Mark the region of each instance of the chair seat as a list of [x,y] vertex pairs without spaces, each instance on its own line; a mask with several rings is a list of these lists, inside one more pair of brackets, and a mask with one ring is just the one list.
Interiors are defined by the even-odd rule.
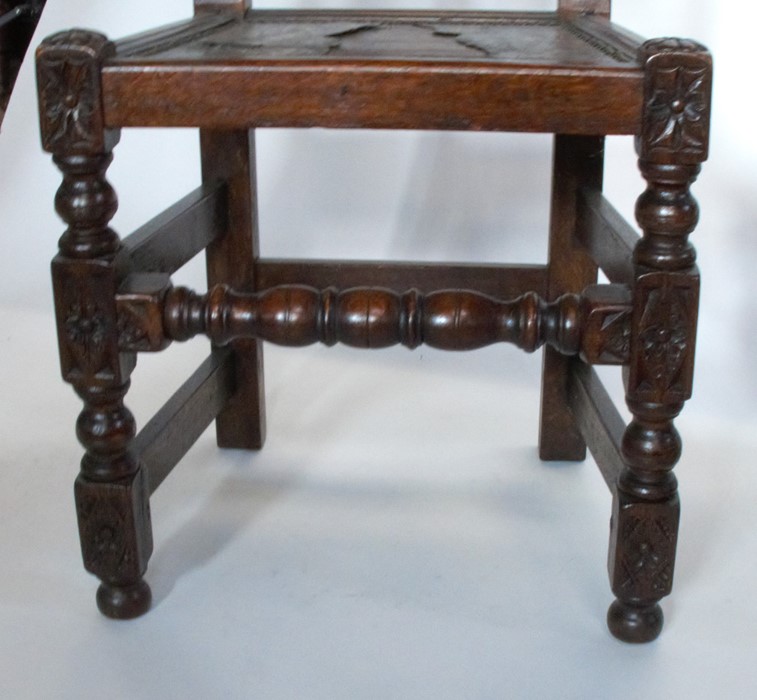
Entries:
[[636,54],[641,41],[604,19],[584,16],[568,19],[554,13],[338,11],[332,12],[257,10],[238,18],[209,15],[117,43],[116,53],[103,68],[104,115],[109,126],[197,126],[211,128],[299,127],[384,128],[531,131],[583,134],[629,134],[638,132],[641,110],[643,73]]

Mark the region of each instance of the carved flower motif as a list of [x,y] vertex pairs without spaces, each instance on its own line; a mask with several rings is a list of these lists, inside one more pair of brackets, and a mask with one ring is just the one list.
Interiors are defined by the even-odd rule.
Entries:
[[642,347],[651,378],[657,381],[676,374],[686,347],[686,329],[681,325],[669,327],[658,325],[647,327],[642,335]]
[[65,321],[65,332],[72,350],[82,365],[93,371],[97,371],[104,350],[108,327],[107,319],[94,303],[88,302],[83,304],[77,302],[71,306]]
[[61,147],[69,149],[96,147],[101,130],[100,117],[99,69],[102,62],[114,49],[103,34],[76,29],[58,33],[46,39],[37,51],[37,65],[43,145],[46,150],[54,152]]
[[650,294],[642,319],[641,342],[641,352],[645,381],[660,390],[665,391],[674,386],[680,375],[688,345],[688,328],[685,301],[678,292],[665,293],[658,289]]
[[705,86],[706,72],[705,68],[695,68],[676,67],[658,71],[655,77],[655,88],[648,105],[648,112],[650,120],[649,142],[651,146],[670,148],[675,150],[684,149],[700,150],[704,148],[707,136],[706,114],[707,110],[707,96]]
[[45,146],[49,149],[55,144],[64,142],[74,147],[90,144],[94,130],[95,107],[90,74],[91,67],[88,61],[71,58],[61,59],[49,59],[41,63],[39,68],[44,120]]

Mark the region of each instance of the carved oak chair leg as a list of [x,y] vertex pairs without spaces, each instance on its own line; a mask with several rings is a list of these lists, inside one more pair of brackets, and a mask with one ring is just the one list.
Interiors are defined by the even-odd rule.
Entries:
[[635,273],[630,362],[626,376],[627,403],[634,416],[623,437],[622,450],[626,466],[620,474],[614,499],[609,564],[612,589],[617,597],[608,614],[608,624],[614,635],[627,642],[649,642],[660,633],[664,619],[658,601],[671,592],[679,517],[679,504],[676,478],[671,471],[681,455],[681,442],[673,422],[691,394],[699,283],[694,249],[687,240],[698,220],[698,207],[689,190],[706,158],[712,61],[704,48],[691,42],[670,39],[650,41],[642,46],[642,58],[645,65],[645,116],[637,143],[641,170],[649,185],[637,202],[637,219],[644,233],[634,251]]
[[135,432],[135,420],[123,402],[135,360],[133,353],[121,353],[115,296],[119,281],[115,262],[121,241],[108,225],[117,208],[116,195],[104,176],[120,133],[105,129],[101,106],[100,65],[113,48],[103,35],[76,30],[51,36],[37,51],[43,145],[63,172],[63,182],[56,195],[56,210],[69,227],[59,241],[60,252],[52,264],[62,374],[85,403],[77,423],[77,436],[86,449],[75,491],[84,566],[103,581],[96,598],[101,612],[113,618],[130,618],[142,614],[150,607],[150,589],[142,578],[152,549],[152,542],[146,474],[129,447]]
[[97,593],[97,606],[108,617],[123,619],[138,617],[150,608],[151,590],[143,578],[152,549],[149,506],[149,496],[145,471],[129,454],[128,448],[135,431],[134,419],[122,402],[129,383],[123,386],[103,387],[89,386],[76,389],[86,404],[77,423],[78,436],[87,449],[75,487],[75,493],[82,551],[85,568],[102,580]]

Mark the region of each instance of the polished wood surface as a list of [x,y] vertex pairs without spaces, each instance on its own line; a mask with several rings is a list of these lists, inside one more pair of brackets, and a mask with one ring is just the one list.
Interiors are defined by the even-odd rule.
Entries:
[[[253,291],[256,287],[256,265],[259,254],[259,243],[254,132],[245,130],[229,131],[201,130],[200,143],[203,181],[209,184],[221,181],[226,183],[226,229],[207,247],[206,262],[208,285],[231,284],[239,291]],[[266,430],[262,342],[255,340],[239,339],[233,346],[237,390],[218,417],[216,431],[219,446],[246,449],[260,449],[264,443]]]
[[[550,227],[548,257],[548,297],[552,298],[568,292],[577,293],[596,280],[597,266],[585,250],[575,244],[578,221],[579,190],[584,186],[597,191],[601,191],[604,155],[604,140],[602,136],[579,137],[561,134],[554,138]],[[547,460],[583,460],[586,455],[586,447],[570,409],[567,394],[571,362],[548,346],[544,352],[543,364],[539,444],[540,458]]]
[[[511,130],[565,133],[635,133],[639,125],[642,74],[636,58],[639,41],[602,18],[551,13],[460,13],[349,11],[259,11],[248,12],[243,18],[204,14],[189,22],[117,44],[103,71],[104,107],[107,123],[114,126],[194,126],[224,128],[249,128],[267,126],[307,127]],[[197,94],[213,94],[213,101],[195,99]]]
[[[265,434],[262,346],[264,341],[290,346],[336,342],[367,349],[399,344],[465,351],[506,341],[529,351],[545,345],[539,454],[546,460],[581,460],[589,448],[613,495],[608,572],[615,599],[608,613],[609,630],[625,642],[647,642],[659,635],[663,620],[659,601],[672,591],[680,505],[673,469],[683,448],[674,422],[691,392],[700,280],[689,236],[698,222],[698,206],[689,190],[708,154],[712,61],[705,48],[687,39],[642,40],[610,23],[608,0],[562,0],[556,13],[257,11],[245,0],[196,0],[194,19],[114,44],[102,35],[81,30],[59,33],[41,44],[37,62],[42,143],[64,175],[55,206],[66,226],[52,267],[62,374],[84,401],[76,432],[85,449],[75,489],[84,566],[102,580],[97,599],[103,613],[114,618],[136,617],[149,609],[151,594],[144,577],[152,546],[149,499],[198,436],[215,419],[220,446],[259,449]],[[254,126],[295,126],[544,131],[555,134],[548,262],[529,266],[412,262],[268,259],[259,256]],[[124,240],[110,226],[117,198],[105,175],[123,126],[199,126],[202,185]],[[162,351],[197,334],[211,339],[211,356],[140,433],[124,401],[138,353]],[[634,134],[645,187],[636,208],[640,237],[601,194],[606,134]],[[631,422],[625,425],[592,365],[622,365]],[[208,292],[174,286],[170,275],[201,250],[207,251]],[[600,268],[610,283],[596,283]]]
[[[623,32],[598,19],[567,18],[554,13],[524,13],[345,10],[339,11],[255,10],[236,21],[215,20],[212,30],[207,19],[191,22],[151,41],[145,37],[139,43],[119,42],[116,57],[112,65],[144,62],[146,54],[155,64],[184,62],[193,64],[238,62],[255,63],[282,61],[293,62],[315,58],[331,61],[378,62],[418,62],[486,63],[572,67],[585,69],[626,68],[637,66],[635,46]],[[598,30],[607,26],[605,35]]]

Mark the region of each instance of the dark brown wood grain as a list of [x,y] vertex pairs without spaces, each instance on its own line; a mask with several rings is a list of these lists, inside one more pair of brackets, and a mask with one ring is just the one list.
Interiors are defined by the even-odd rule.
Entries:
[[632,253],[639,239],[639,235],[623,218],[599,191],[590,189],[581,189],[579,193],[577,239],[586,249],[590,255],[597,263],[610,282],[628,284],[632,283],[634,275]]
[[382,287],[320,288],[298,284],[280,285],[253,293],[241,293],[219,284],[203,295],[184,287],[173,288],[166,274],[135,273],[126,279],[116,297],[122,351],[163,351],[173,339],[182,341],[204,333],[219,347],[243,338],[258,339],[286,346],[300,346],[319,342],[332,345],[338,342],[361,348],[381,348],[400,343],[412,349],[423,343],[445,350],[473,350],[493,343],[510,342],[530,352],[546,343],[563,355],[580,355],[585,362],[596,364],[625,364],[629,360],[632,307],[630,289],[619,285],[589,286],[582,295],[568,294],[548,303],[532,290],[514,299],[502,300],[473,290],[445,289],[422,292],[415,287],[401,292]]
[[[469,13],[342,11],[259,11],[248,12],[244,19],[207,29],[207,14],[185,27],[183,41],[175,39],[176,29],[157,33],[151,46],[149,37],[141,37],[138,45],[123,43],[103,72],[104,104],[108,124],[123,126],[198,126],[206,128],[307,127],[510,130],[584,134],[637,132],[639,125],[642,74],[627,37],[604,25],[601,32],[551,13]],[[213,102],[196,99],[196,94],[214,94]]]
[[[385,70],[342,62],[323,71],[315,60],[298,65],[268,63],[261,66],[237,64],[223,71],[201,65],[188,70],[181,65],[115,66],[104,73],[108,125],[193,127],[228,129],[267,127],[307,128],[317,126],[339,128],[466,130],[626,134],[633,133],[638,125],[638,101],[625,96],[639,96],[639,76],[630,71],[607,71],[598,79],[593,72],[583,78],[566,69],[515,66],[505,70],[497,67],[473,66],[452,70],[445,66],[418,66],[407,63],[387,66]],[[205,102],[195,100],[196,93],[214,94],[215,108],[209,111]],[[524,95],[518,106],[506,98],[513,93]],[[293,103],[300,105],[296,112],[284,107]]]
[[[578,137],[561,134],[554,138],[553,175],[549,244],[548,285],[547,297],[552,299],[569,292],[579,292],[596,280],[597,266],[587,253],[576,245],[578,221],[579,190],[584,187],[600,190],[602,183],[604,148],[604,137]],[[567,392],[571,365],[569,360],[548,346],[544,349],[539,444],[539,455],[544,460],[581,460],[585,458],[586,448],[569,407]]]
[[231,351],[215,353],[205,361],[137,435],[133,443],[133,450],[142,458],[148,477],[149,492],[153,493],[227,403],[234,391],[234,368]]
[[586,363],[573,361],[568,394],[572,412],[586,444],[596,462],[611,493],[616,489],[618,478],[625,465],[621,450],[621,442],[626,427],[624,421],[595,371]]
[[201,333],[207,334],[217,345],[225,345],[240,337],[256,337],[284,346],[301,346],[319,342],[332,345],[338,342],[361,348],[383,348],[400,343],[412,349],[423,343],[444,350],[473,350],[496,342],[512,342],[530,353],[547,342],[564,354],[579,354],[582,346],[581,299],[576,295],[566,295],[548,304],[532,292],[510,301],[503,301],[475,292],[460,290],[438,290],[424,295],[415,288],[400,294],[388,289],[364,287],[341,290],[330,288],[321,290],[301,285],[287,285],[252,294],[240,294],[219,285],[205,295],[199,295],[185,288],[170,289],[161,301],[165,335],[171,339],[184,340]]
[[440,288],[467,289],[503,299],[513,298],[529,291],[546,297],[546,267],[539,265],[496,265],[396,262],[390,261],[296,260],[291,259],[281,260],[263,258],[258,261],[256,269],[256,282],[258,290],[285,284],[304,284],[321,289],[332,286],[340,289],[362,286],[386,287],[400,293],[412,287],[426,293]]
[[220,182],[204,184],[180,200],[127,237],[123,240],[122,254],[129,259],[121,263],[130,271],[174,273],[228,229],[226,191],[225,185]]
[[[227,210],[226,216],[227,230],[206,249],[208,285],[229,284],[239,291],[252,291],[256,288],[255,267],[259,252],[254,131],[217,131],[201,130],[200,137],[203,182],[215,183],[220,180],[226,182]],[[251,449],[260,449],[265,441],[266,425],[262,342],[254,340],[240,339],[233,344],[236,388],[234,395],[215,421],[218,446]]]

